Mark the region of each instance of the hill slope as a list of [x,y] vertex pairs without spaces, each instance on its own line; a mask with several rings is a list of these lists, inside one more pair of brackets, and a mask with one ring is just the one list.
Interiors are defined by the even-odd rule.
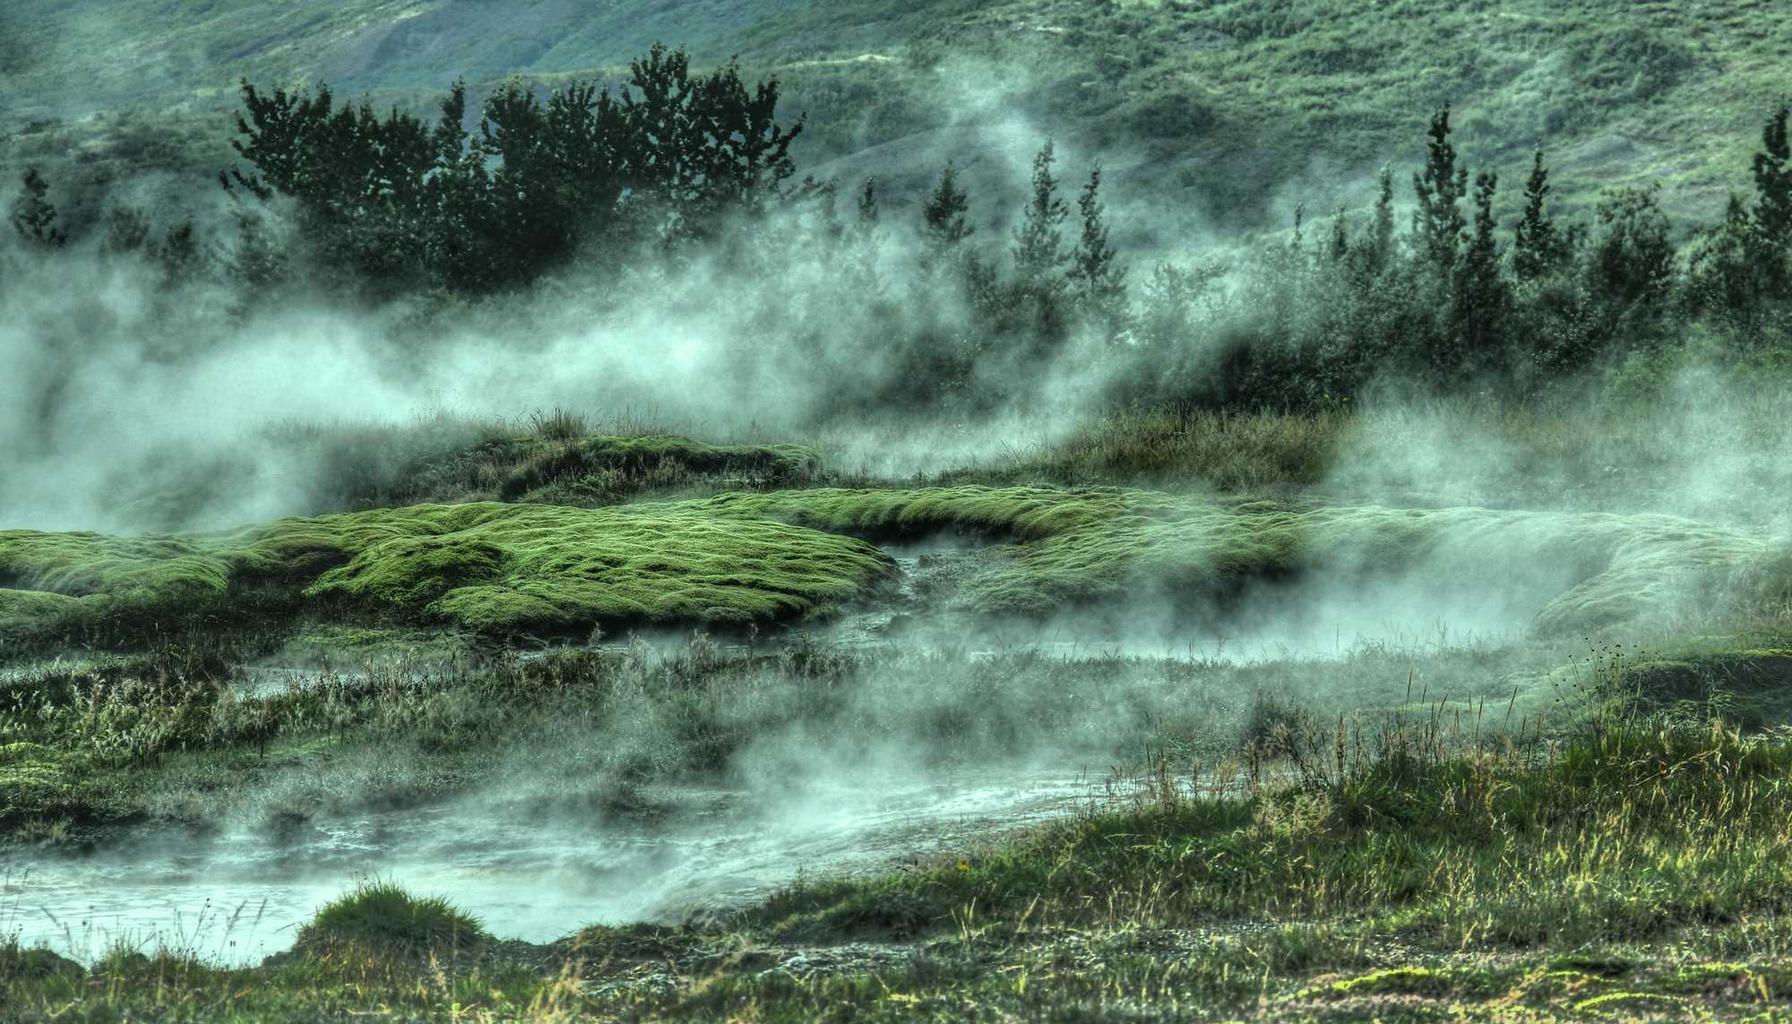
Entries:
[[1174,205],[1227,228],[1258,223],[1270,206],[1281,221],[1297,198],[1316,208],[1361,200],[1368,176],[1384,160],[1413,164],[1425,115],[1443,102],[1455,103],[1469,158],[1503,167],[1513,182],[1531,145],[1545,142],[1562,172],[1559,194],[1584,199],[1595,185],[1661,180],[1670,206],[1710,210],[1726,189],[1747,184],[1746,158],[1765,110],[1792,88],[1779,56],[1792,46],[1792,18],[1765,0],[1716,0],[1698,5],[1622,0],[1513,0],[1442,7],[1417,0],[1228,0],[1217,2],[1045,0],[800,3],[795,0],[628,0],[596,6],[568,0],[348,0],[331,6],[69,0],[0,13],[0,124],[11,129],[7,159],[50,159],[69,148],[70,130],[90,144],[107,123],[60,129],[41,122],[125,109],[180,110],[204,123],[187,142],[195,163],[216,169],[237,78],[332,83],[345,93],[414,104],[462,75],[475,84],[518,74],[547,80],[613,69],[657,39],[688,45],[702,63],[739,55],[752,71],[785,79],[792,108],[811,114],[804,168],[849,179],[874,173],[909,194],[949,155],[971,163],[973,185],[1004,179],[1046,133],[1063,139],[1077,163],[1100,153],[1120,197]]

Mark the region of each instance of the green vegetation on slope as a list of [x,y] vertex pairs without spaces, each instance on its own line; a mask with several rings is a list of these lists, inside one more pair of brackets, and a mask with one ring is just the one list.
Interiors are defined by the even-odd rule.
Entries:
[[284,559],[318,551],[350,556],[349,562],[323,573],[305,592],[307,597],[344,597],[380,613],[406,615],[495,633],[588,626],[597,622],[701,622],[739,624],[814,615],[861,595],[891,572],[888,560],[863,543],[773,523],[717,521],[675,504],[579,509],[569,507],[480,503],[341,514],[277,523],[256,537],[252,552],[279,551]]
[[[1368,173],[1411,135],[1419,112],[1453,101],[1493,158],[1514,164],[1539,139],[1564,152],[1575,185],[1561,192],[1571,200],[1607,183],[1663,179],[1713,209],[1727,186],[1717,168],[1737,165],[1748,129],[1783,89],[1778,55],[1787,43],[1785,21],[1754,0],[1642,7],[1622,0],[1507,0],[1496,7],[1442,7],[1411,0],[1372,6],[1341,0],[1286,5],[1240,0],[1217,3],[928,0],[896,10],[881,2],[616,4],[600,12],[559,1],[498,12],[455,0],[354,0],[320,11],[273,12],[244,0],[172,7],[147,0],[85,1],[0,16],[0,77],[15,120],[70,116],[138,102],[221,110],[241,76],[286,83],[327,81],[347,94],[404,102],[454,81],[499,82],[514,73],[549,80],[616,67],[657,40],[686,44],[706,64],[742,54],[753,74],[784,77],[795,108],[809,111],[820,158],[849,158],[841,179],[853,181],[875,161],[879,178],[914,182],[933,169],[903,162],[937,150],[985,117],[973,103],[939,111],[941,68],[966,71],[967,92],[1001,97],[1068,144],[1111,151],[1118,178],[1140,191],[1184,195],[1214,216],[1250,218],[1286,179],[1313,172],[1315,160]],[[75,149],[42,128],[14,144],[20,161]],[[1030,73],[980,76],[975,69],[992,52]],[[209,173],[228,153],[212,152],[199,162]],[[98,69],[88,57],[98,51],[118,56]],[[1315,208],[1340,197],[1314,195]]]
[[800,485],[820,473],[820,452],[802,445],[714,445],[684,437],[660,434],[586,435],[576,417],[544,418],[532,436],[495,438],[418,460],[351,500],[379,504],[491,500],[570,504],[607,504],[660,491],[735,490]]
[[22,629],[16,640],[85,634],[98,638],[190,626],[224,606],[249,615],[257,588],[272,590],[286,610],[302,598],[363,611],[375,618],[409,619],[493,633],[564,630],[606,622],[742,624],[820,614],[865,594],[891,574],[890,560],[862,542],[767,521],[720,520],[680,505],[599,508],[474,503],[450,506],[424,505],[287,520],[230,534],[143,541],[13,530],[0,535],[0,575],[6,622]]
[[895,572],[891,559],[856,538],[915,540],[955,532],[985,544],[961,587],[961,608],[981,614],[1039,616],[1092,604],[1225,599],[1246,584],[1323,571],[1345,581],[1449,575],[1508,588],[1519,571],[1550,577],[1537,598],[1536,623],[1543,632],[1582,630],[1685,612],[1704,602],[1717,614],[1732,582],[1769,604],[1786,585],[1787,560],[1767,541],[1744,532],[1665,516],[1527,512],[1464,508],[1317,507],[1286,502],[1196,500],[1142,490],[962,486],[915,489],[819,489],[727,494],[710,499],[596,508],[488,503],[413,506],[287,520],[234,534],[162,539],[124,539],[14,531],[0,535],[0,619],[18,639],[166,629],[220,615],[291,614],[301,606],[332,614],[437,624],[488,634],[561,633],[601,623],[703,623],[731,625],[815,617],[869,596]]
[[1202,502],[1134,489],[1072,490],[966,485],[912,490],[819,489],[716,497],[706,505],[723,515],[778,516],[802,525],[875,537],[921,538],[953,531],[1013,542],[965,583],[964,599],[977,612],[1037,615],[1087,603],[1222,596],[1242,582],[1280,578],[1307,571],[1332,571],[1360,580],[1391,574],[1464,574],[1509,587],[1515,574],[1540,565],[1558,575],[1556,590],[1537,611],[1537,628],[1547,633],[1599,628],[1651,613],[1679,613],[1689,592],[1726,586],[1733,574],[1769,561],[1775,550],[1765,541],[1734,530],[1663,516],[1523,512],[1468,508],[1402,510],[1371,506],[1333,508],[1260,501]]

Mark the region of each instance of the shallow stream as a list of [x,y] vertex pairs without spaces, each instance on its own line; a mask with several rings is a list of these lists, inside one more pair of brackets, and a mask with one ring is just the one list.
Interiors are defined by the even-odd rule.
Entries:
[[1068,811],[1103,792],[1106,783],[1062,774],[967,771],[934,773],[925,778],[865,775],[812,785],[771,805],[744,793],[694,787],[657,794],[681,809],[651,819],[543,817],[537,809],[484,801],[297,824],[271,836],[266,830],[136,836],[99,853],[76,855],[12,852],[0,856],[0,932],[88,961],[120,943],[147,951],[163,946],[221,963],[248,964],[291,945],[299,927],[322,905],[364,878],[391,880],[420,895],[443,895],[499,936],[547,943],[588,924],[679,920],[691,914],[739,905],[799,877],[883,867],[943,849],[972,845],[992,827],[1010,827]]

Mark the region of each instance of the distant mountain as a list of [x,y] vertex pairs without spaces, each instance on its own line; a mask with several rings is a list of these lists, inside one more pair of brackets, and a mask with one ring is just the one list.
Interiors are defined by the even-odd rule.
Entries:
[[738,55],[751,72],[785,80],[790,111],[810,114],[803,169],[849,181],[876,175],[897,198],[914,194],[947,157],[968,167],[975,202],[1024,165],[1024,157],[1049,133],[1064,145],[1070,177],[1100,156],[1121,207],[1142,206],[1131,230],[1167,243],[1192,230],[1284,223],[1297,200],[1315,212],[1363,201],[1374,169],[1392,159],[1401,173],[1417,162],[1426,115],[1448,101],[1459,110],[1459,143],[1472,163],[1497,165],[1513,194],[1531,146],[1548,146],[1564,198],[1581,203],[1606,184],[1660,182],[1668,207],[1708,214],[1728,189],[1747,186],[1747,157],[1765,112],[1792,93],[1792,12],[1762,0],[1516,0],[1443,5],[1427,0],[910,0],[902,4],[861,0],[342,0],[330,3],[270,3],[265,0],[49,0],[0,8],[0,160],[54,162],[85,151],[87,181],[120,177],[145,149],[144,124],[178,115],[177,144],[149,149],[149,166],[217,169],[237,79],[330,84],[343,94],[418,105],[461,76],[477,87],[515,74],[550,82],[583,75],[608,76],[656,40],[687,46],[702,64]]

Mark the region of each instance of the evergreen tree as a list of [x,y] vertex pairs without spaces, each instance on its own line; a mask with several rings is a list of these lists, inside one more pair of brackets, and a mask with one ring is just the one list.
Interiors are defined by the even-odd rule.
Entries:
[[1350,245],[1347,215],[1344,207],[1341,205],[1335,209],[1331,222],[1331,228],[1325,252],[1326,259],[1331,265],[1342,265],[1349,255]]
[[861,187],[857,203],[858,223],[862,230],[867,231],[876,227],[880,220],[880,214],[876,192],[875,179],[867,178]]
[[43,248],[59,247],[66,242],[66,235],[57,224],[57,210],[48,200],[49,185],[36,167],[32,166],[26,169],[22,177],[23,192],[12,205],[11,220],[20,237],[28,243]]
[[1525,189],[1526,205],[1522,216],[1514,231],[1512,263],[1515,275],[1521,280],[1529,281],[1543,277],[1559,268],[1564,255],[1563,242],[1546,210],[1546,199],[1550,189],[1548,169],[1544,163],[1543,152],[1540,147],[1534,151],[1532,168]]
[[1049,139],[1034,158],[1029,197],[1021,223],[1016,232],[1013,250],[1013,262],[1020,285],[1023,289],[1042,294],[1056,291],[1060,283],[1058,275],[1068,260],[1061,237],[1061,226],[1069,214],[1068,206],[1058,194],[1058,182],[1052,169],[1055,162],[1054,143]]
[[968,192],[958,185],[954,165],[948,162],[941,174],[939,181],[924,203],[922,209],[923,227],[926,238],[937,248],[950,249],[969,238],[974,230],[968,223]]
[[165,281],[170,284],[180,283],[188,280],[196,274],[200,267],[202,256],[198,235],[191,221],[184,221],[168,230],[155,251],[155,258],[161,266]]
[[248,286],[245,297],[251,298],[282,283],[288,270],[288,250],[273,233],[266,218],[254,211],[239,209],[235,211],[237,230],[236,246],[231,255],[229,269],[234,278]]
[[380,118],[368,104],[339,106],[326,86],[310,92],[263,94],[245,80],[234,148],[247,165],[220,173],[223,185],[266,200],[277,194],[295,199],[308,240],[333,264],[360,271],[362,279],[404,282],[421,273],[459,290],[488,290],[523,283],[572,256],[584,240],[649,218],[622,216],[624,206],[653,213],[666,240],[716,236],[732,210],[760,211],[769,200],[790,197],[783,184],[795,171],[788,151],[803,127],[777,122],[778,82],[747,86],[734,63],[707,75],[692,74],[686,53],[657,46],[631,65],[631,78],[616,96],[592,83],[574,83],[541,97],[519,82],[498,88],[486,101],[475,138],[467,130],[465,84],[454,84],[434,125],[396,110]]
[[1673,286],[1675,253],[1671,238],[1671,226],[1651,190],[1625,188],[1609,194],[1596,211],[1601,230],[1592,247],[1588,269],[1590,290],[1615,314],[1658,311]]
[[1447,106],[1434,115],[1428,132],[1427,161],[1423,171],[1414,175],[1413,184],[1418,207],[1415,213],[1414,232],[1421,257],[1431,265],[1441,277],[1448,278],[1455,268],[1466,224],[1459,203],[1468,193],[1468,171],[1466,166],[1459,166],[1455,149],[1449,140],[1451,133],[1450,110]]
[[[622,111],[611,97],[590,85],[577,84],[550,92],[545,102],[524,84],[512,82],[494,92],[486,101],[474,150],[492,169],[489,193],[481,201],[492,275],[487,287],[522,284],[572,256],[581,238],[607,230],[625,186],[624,156],[620,151]],[[673,210],[681,216],[690,212],[684,204],[693,197],[680,193],[672,197]],[[687,222],[673,226],[679,231],[690,227]]]
[[1721,315],[1746,329],[1752,327],[1762,299],[1770,290],[1769,267],[1764,259],[1756,218],[1740,195],[1730,193],[1723,218],[1716,226],[1705,231],[1693,246],[1689,259],[1689,297],[1696,308]]
[[1070,278],[1077,290],[1079,299],[1090,311],[1110,320],[1117,316],[1124,301],[1126,270],[1117,261],[1117,251],[1109,243],[1109,232],[1100,198],[1101,171],[1098,165],[1092,172],[1077,201],[1082,223],[1079,241],[1071,257]]
[[748,90],[735,61],[708,76],[692,76],[687,52],[656,43],[647,55],[631,63],[630,87],[621,93],[620,110],[627,129],[626,147],[621,154],[628,188],[657,196],[687,222],[702,218],[710,222],[697,227],[698,233],[709,234],[714,214],[724,205],[760,205],[795,172],[789,149],[804,127],[801,117],[789,128],[775,120],[780,87],[775,78]]
[[102,254],[115,256],[141,252],[148,244],[150,225],[143,213],[134,207],[119,206],[113,208],[108,214],[105,234],[100,242]]
[[877,198],[875,180],[868,178],[862,183],[856,204],[857,216],[848,233],[850,244],[848,270],[856,287],[861,294],[880,295],[885,291],[885,282],[880,271],[880,227],[881,215]]
[[1351,248],[1351,265],[1360,276],[1375,277],[1385,268],[1393,256],[1395,243],[1394,224],[1394,190],[1392,169],[1384,164],[1378,175],[1377,195],[1367,236]]
[[490,288],[502,278],[500,252],[506,231],[495,211],[492,177],[484,149],[472,140],[465,126],[467,108],[464,82],[457,81],[441,104],[441,115],[433,131],[434,167],[427,185],[427,205],[431,214],[426,239],[427,261],[442,282],[455,291],[477,291]]
[[1476,174],[1472,202],[1475,213],[1473,232],[1453,278],[1452,333],[1459,348],[1447,364],[1435,368],[1447,374],[1459,371],[1483,372],[1498,365],[1506,332],[1506,321],[1510,298],[1507,285],[1501,273],[1499,248],[1496,239],[1497,224],[1492,209],[1498,182],[1497,175],[1490,171]]
[[357,272],[357,283],[382,291],[411,284],[420,272],[432,232],[429,178],[440,162],[435,151],[435,133],[417,117],[393,109],[382,119],[368,103],[337,106],[329,87],[320,85],[315,94],[276,91],[264,96],[246,79],[241,86],[244,111],[237,116],[234,149],[251,166],[248,171],[235,166],[219,176],[226,190],[241,189],[264,200],[278,194],[294,198],[309,237],[329,267]]
[[1788,254],[1792,249],[1792,145],[1788,139],[1789,107],[1781,106],[1765,123],[1762,135],[1762,150],[1754,155],[1752,168],[1756,191],[1756,202],[1753,217],[1758,237],[1766,287],[1774,297],[1787,297],[1792,277],[1788,270]]

